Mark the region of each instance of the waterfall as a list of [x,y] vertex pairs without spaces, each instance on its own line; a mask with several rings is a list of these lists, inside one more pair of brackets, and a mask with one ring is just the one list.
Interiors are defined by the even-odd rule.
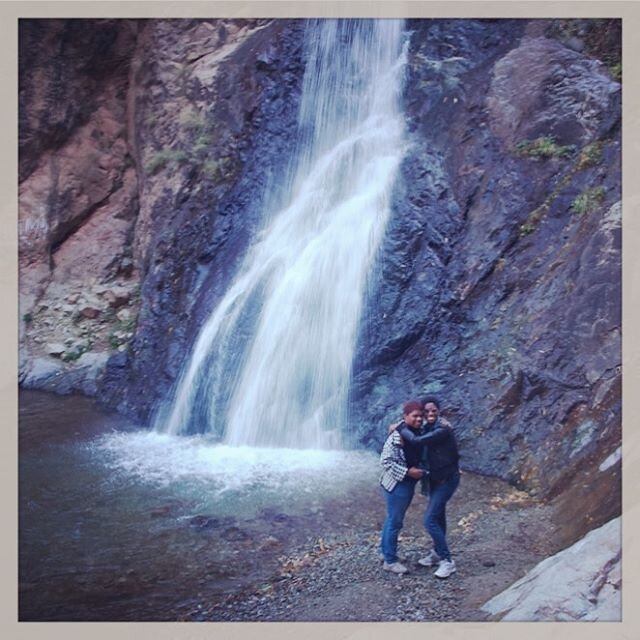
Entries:
[[265,225],[251,247],[233,283],[204,324],[178,384],[172,408],[156,420],[156,428],[174,434],[185,433],[189,424],[200,423],[199,431],[224,432],[224,443],[232,445],[318,449],[339,448],[346,423],[351,368],[367,279],[388,219],[392,187],[405,150],[404,121],[399,105],[406,54],[402,20],[314,20],[306,30],[307,59],[299,117],[300,148],[288,174],[282,178],[281,210],[265,213]]

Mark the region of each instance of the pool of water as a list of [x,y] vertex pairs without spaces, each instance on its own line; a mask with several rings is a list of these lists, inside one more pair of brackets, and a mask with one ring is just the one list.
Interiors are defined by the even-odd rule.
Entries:
[[244,589],[253,589],[274,578],[289,555],[341,530],[358,527],[356,511],[348,508],[358,496],[376,492],[377,457],[369,452],[312,451],[227,447],[201,437],[180,437],[155,433],[116,415],[100,411],[89,398],[61,397],[39,392],[20,392],[19,508],[20,620],[179,620],[183,613]]

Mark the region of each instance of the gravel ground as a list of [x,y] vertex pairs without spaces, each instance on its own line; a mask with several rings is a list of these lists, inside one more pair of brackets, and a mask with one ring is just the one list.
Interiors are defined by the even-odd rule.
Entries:
[[238,593],[199,602],[178,616],[183,620],[252,621],[470,621],[486,619],[478,607],[517,580],[541,560],[556,552],[550,507],[496,479],[464,473],[460,487],[448,506],[449,544],[458,569],[450,579],[441,580],[433,576],[434,569],[421,567],[416,562],[430,546],[421,522],[426,500],[418,492],[407,514],[398,552],[410,571],[400,576],[383,571],[377,548],[384,512],[381,495],[375,490],[354,504],[348,519],[351,524],[338,532],[320,531],[318,537],[278,558],[279,567],[269,579]]

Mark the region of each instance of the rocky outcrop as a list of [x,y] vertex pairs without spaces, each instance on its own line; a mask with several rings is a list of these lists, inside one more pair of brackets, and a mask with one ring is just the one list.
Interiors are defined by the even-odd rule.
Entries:
[[[130,333],[133,325],[124,327],[116,316],[114,306],[101,296],[115,287],[127,289],[131,316],[136,316],[139,275],[132,262],[132,239],[138,204],[137,176],[130,151],[126,124],[128,77],[139,24],[134,21],[96,20],[21,20],[20,25],[20,144],[19,231],[21,342],[20,381],[24,386],[96,394],[96,382],[105,366],[108,351],[126,343],[117,336],[125,330]],[[64,347],[52,353],[46,344],[58,343]],[[95,357],[83,356],[83,362],[92,359],[90,366],[77,361],[89,350]]]
[[[531,37],[523,23],[435,21],[416,25],[407,89],[408,126],[414,149],[405,162],[387,238],[372,285],[372,300],[362,334],[353,395],[353,413],[365,428],[356,433],[357,440],[370,446],[382,440],[386,424],[397,417],[401,398],[434,393],[440,397],[461,441],[463,467],[499,476],[550,500],[564,491],[563,506],[581,504],[562,523],[566,544],[620,512],[619,464],[600,471],[601,462],[620,445],[621,290],[620,227],[620,86],[601,63],[542,36]],[[609,499],[601,501],[583,498],[598,485]],[[527,93],[521,90],[522,69],[526,69]]]
[[[350,436],[355,446],[380,447],[387,426],[407,397],[437,393],[459,435],[464,468],[503,478],[555,503],[563,543],[568,544],[620,513],[620,364],[620,85],[614,63],[619,57],[619,21],[412,20],[404,106],[410,147],[394,195],[391,219],[376,271],[372,274],[353,375]],[[21,377],[23,385],[95,393],[108,405],[148,423],[157,400],[170,393],[198,329],[229,283],[262,219],[263,195],[291,158],[304,65],[304,22],[295,20],[20,21],[20,159]]]
[[570,547],[546,559],[506,590],[491,599],[481,609],[494,619],[509,621],[621,621],[621,535],[620,518],[616,518],[605,525],[588,533],[585,537]]

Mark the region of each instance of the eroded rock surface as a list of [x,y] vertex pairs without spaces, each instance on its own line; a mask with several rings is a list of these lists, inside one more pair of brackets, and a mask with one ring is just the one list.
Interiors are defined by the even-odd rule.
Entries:
[[621,535],[620,518],[616,518],[605,525],[588,533],[585,537],[570,547],[544,560],[521,579],[483,605],[482,610],[492,615],[494,619],[509,621],[621,621]]

